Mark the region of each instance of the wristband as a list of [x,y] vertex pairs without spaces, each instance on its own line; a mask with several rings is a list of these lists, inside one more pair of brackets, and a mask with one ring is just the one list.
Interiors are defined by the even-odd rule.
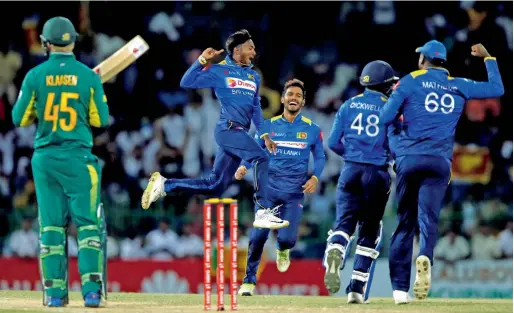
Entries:
[[200,56],[198,59],[200,63],[200,64],[205,65],[207,62],[208,61],[204,58],[206,57]]

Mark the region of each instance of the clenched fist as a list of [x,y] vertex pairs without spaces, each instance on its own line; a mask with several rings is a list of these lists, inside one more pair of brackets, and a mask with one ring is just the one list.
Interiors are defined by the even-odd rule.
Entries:
[[248,172],[247,168],[243,165],[237,169],[237,170],[234,176],[236,180],[242,180],[247,173]]
[[473,56],[480,57],[490,57],[490,55],[483,45],[481,44],[476,44],[471,47],[471,53]]

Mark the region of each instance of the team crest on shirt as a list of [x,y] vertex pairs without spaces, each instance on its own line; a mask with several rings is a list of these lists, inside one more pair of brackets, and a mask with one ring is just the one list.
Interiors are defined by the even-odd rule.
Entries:
[[247,74],[248,78],[252,80],[256,80],[255,79],[254,75],[250,74]]
[[305,132],[297,132],[296,138],[299,139],[307,139],[307,133]]

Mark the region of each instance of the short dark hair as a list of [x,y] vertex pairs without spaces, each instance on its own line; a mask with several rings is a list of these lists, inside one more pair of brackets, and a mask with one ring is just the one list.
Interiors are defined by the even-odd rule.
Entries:
[[291,87],[298,87],[302,90],[304,100],[306,97],[306,91],[304,85],[304,83],[298,79],[294,78],[295,79],[290,80],[285,83],[282,95],[284,95],[287,89]]
[[233,51],[234,47],[235,48],[239,45],[244,43],[252,38],[249,32],[245,29],[241,29],[232,34],[227,38],[225,46],[226,46],[226,50],[229,55],[232,55]]

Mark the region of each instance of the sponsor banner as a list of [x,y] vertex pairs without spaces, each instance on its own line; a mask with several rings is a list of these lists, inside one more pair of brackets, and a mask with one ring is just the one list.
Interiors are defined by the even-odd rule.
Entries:
[[[513,264],[511,259],[509,260],[466,260],[460,261],[454,264],[448,264],[437,260],[432,268],[432,284],[429,296],[432,297],[455,298],[512,298],[513,276],[512,277]],[[376,264],[370,292],[370,297],[392,297],[392,286],[390,281],[388,260],[383,258],[379,258]],[[346,296],[345,290],[351,276],[353,268],[353,258],[347,260],[344,270],[341,274],[342,288],[335,296]],[[413,298],[412,288],[415,278],[415,265],[413,264],[411,271],[411,289],[410,294]]]
[[[201,258],[192,258],[168,261],[141,260],[135,261],[109,260],[108,265],[108,290],[112,292],[182,293],[203,293],[203,263]],[[260,294],[287,295],[306,295],[319,296],[328,294],[323,282],[323,270],[320,262],[310,260],[293,262],[287,273],[279,273],[274,262],[267,262],[259,272],[259,282],[256,292]],[[0,290],[41,290],[40,276],[37,259],[26,259],[0,258]],[[69,263],[70,290],[80,291],[80,278],[77,268],[77,258],[72,258]],[[229,281],[228,277],[229,271],[225,271],[227,275],[225,290],[228,295],[229,287]],[[216,281],[213,275],[212,282],[212,293],[216,293]],[[244,269],[240,268],[238,272],[240,283],[244,274]]]
[[[110,260],[108,264],[108,290],[112,292],[186,293],[203,293],[202,259],[193,258],[168,261],[156,261],[148,260],[132,261]],[[437,261],[432,272],[432,280],[431,297],[459,298],[512,298],[512,260],[489,260],[485,261],[465,260],[452,265]],[[263,295],[300,295],[323,296],[328,294],[323,282],[324,270],[320,260],[293,260],[287,273],[278,272],[274,261],[265,262],[259,270],[256,293]],[[38,262],[34,259],[20,259],[0,258],[0,290],[41,290]],[[369,297],[392,297],[392,289],[390,281],[388,259],[380,258],[376,265]],[[346,296],[345,290],[350,278],[353,267],[353,259],[349,258],[341,275],[341,289],[335,296]],[[77,260],[73,258],[70,262],[70,288],[75,291],[80,291],[80,277],[77,271]],[[240,282],[245,273],[241,267],[238,272]],[[415,278],[414,266],[411,272],[411,287]],[[216,284],[214,276],[212,282],[213,294],[216,290]],[[228,294],[228,281],[227,277],[225,289]]]

